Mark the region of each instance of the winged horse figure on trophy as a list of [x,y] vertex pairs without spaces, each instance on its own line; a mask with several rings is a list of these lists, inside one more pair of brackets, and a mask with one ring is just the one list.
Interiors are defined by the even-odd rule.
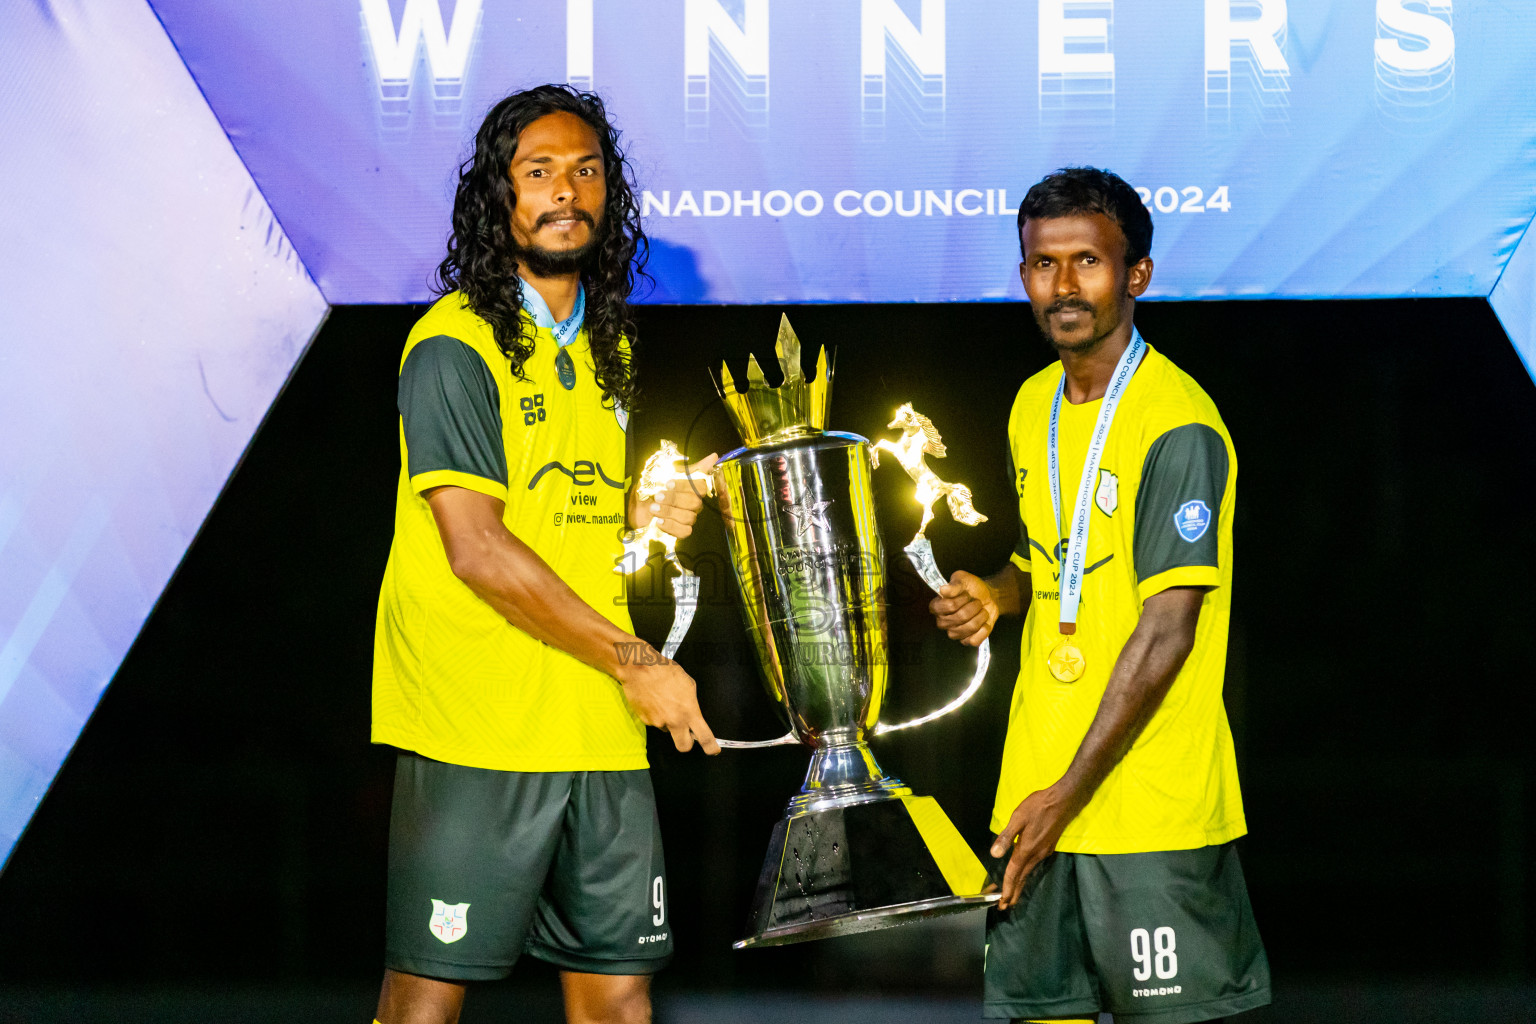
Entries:
[[[688,476],[687,459],[673,442],[662,438],[659,450],[647,458],[635,489],[642,499],[652,499],[663,493],[671,482],[689,480],[692,485],[702,487],[707,494],[713,495],[713,479],[706,475]],[[680,562],[676,554],[676,538],[660,529],[661,519],[653,518],[645,528],[626,531],[621,538],[624,550],[612,571],[623,574],[633,572],[648,561],[652,542],[663,545],[665,560],[678,569],[684,577],[693,576]]]
[[898,440],[880,439],[870,447],[871,466],[876,469],[879,464],[879,451],[883,449],[893,455],[916,484],[915,499],[924,508],[924,517],[914,539],[923,538],[926,527],[934,517],[932,506],[941,497],[945,498],[951,515],[957,522],[974,526],[988,519],[973,507],[971,491],[964,484],[943,482],[926,464],[925,454],[940,458],[946,457],[947,449],[930,419],[914,409],[910,402],[899,407],[888,428],[903,430]]
[[[700,577],[682,564],[676,553],[677,538],[663,531],[660,518],[652,518],[645,528],[626,531],[621,535],[623,554],[618,558],[613,571],[620,574],[633,573],[649,562],[651,543],[656,542],[663,546],[665,560],[678,570],[678,575],[672,579],[675,609],[673,623],[661,652],[662,658],[670,660],[675,656],[691,624],[699,600]],[[646,460],[636,486],[636,492],[643,499],[652,499],[662,494],[673,481],[689,480],[690,486],[702,486],[706,494],[713,494],[713,478],[706,475],[690,475],[686,458],[672,441],[661,439],[661,448]]]

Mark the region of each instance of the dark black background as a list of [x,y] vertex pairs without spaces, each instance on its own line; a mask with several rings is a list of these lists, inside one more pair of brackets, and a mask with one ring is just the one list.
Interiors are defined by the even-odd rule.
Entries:
[[[1239,453],[1234,610],[1226,698],[1236,736],[1251,834],[1241,845],[1253,901],[1277,977],[1528,978],[1533,970],[1530,700],[1536,537],[1531,506],[1536,389],[1482,300],[1142,303],[1136,319],[1149,341],[1196,377],[1221,408]],[[393,755],[368,744],[370,659],[376,593],[390,541],[397,458],[393,388],[400,348],[419,307],[341,307],[332,314],[234,476],[0,878],[0,985],[374,981],[380,972],[385,841]],[[1020,304],[809,307],[789,311],[811,359],[821,343],[838,348],[832,427],[879,436],[896,405],[909,400],[934,420],[951,450],[941,475],[969,483],[990,522],[967,530],[941,516],[930,532],[942,567],[990,571],[1004,560],[1016,535],[1003,452],[1006,416],[1017,385],[1050,358]],[[846,974],[821,945],[732,953],[770,828],[807,761],[800,749],[680,756],[653,733],[650,752],[666,838],[677,949],[672,986],[975,987],[975,979],[934,971]],[[639,361],[648,398],[633,423],[643,447],[669,436],[695,457],[736,446],[705,372],[720,359],[770,354],[780,310],[766,307],[642,307]],[[983,845],[1017,656],[1017,625],[999,631],[989,685],[960,715],[876,745],[884,766],[940,801],[970,840]],[[697,676],[705,712],[720,735],[767,737],[777,724],[751,670],[735,663],[743,633],[730,590],[716,588],[678,659]],[[947,700],[967,673],[968,657],[932,630],[916,578],[892,558],[892,636],[919,654],[894,670],[889,718]],[[918,522],[906,477],[893,466],[876,474],[887,551],[899,550]],[[637,629],[659,643],[671,613],[638,579]],[[725,551],[718,520],[708,513],[684,555]]]

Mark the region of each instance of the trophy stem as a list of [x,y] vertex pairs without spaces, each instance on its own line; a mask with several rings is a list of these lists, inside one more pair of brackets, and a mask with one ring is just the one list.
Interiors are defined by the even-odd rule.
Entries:
[[788,803],[788,814],[794,814],[910,796],[913,791],[899,780],[884,773],[866,742],[857,736],[854,729],[848,727],[823,734],[812,757],[802,789]]

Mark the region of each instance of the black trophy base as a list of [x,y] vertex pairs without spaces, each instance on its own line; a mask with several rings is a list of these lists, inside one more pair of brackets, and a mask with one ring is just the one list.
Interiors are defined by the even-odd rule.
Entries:
[[996,894],[982,894],[986,876],[981,864],[932,797],[898,796],[792,814],[776,824],[754,898],[746,937],[734,944],[734,949],[778,945],[888,928],[942,915],[984,908],[996,900]]

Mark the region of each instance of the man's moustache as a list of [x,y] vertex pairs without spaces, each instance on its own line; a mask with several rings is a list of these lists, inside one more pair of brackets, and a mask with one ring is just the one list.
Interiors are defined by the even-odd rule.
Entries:
[[1091,314],[1095,313],[1095,308],[1085,302],[1066,301],[1054,303],[1044,311],[1047,316],[1069,310],[1076,310]]
[[595,227],[595,222],[591,215],[582,210],[571,210],[569,211],[557,211],[544,214],[539,217],[536,222],[536,228],[540,228],[557,220],[575,219],[583,222],[590,227]]

